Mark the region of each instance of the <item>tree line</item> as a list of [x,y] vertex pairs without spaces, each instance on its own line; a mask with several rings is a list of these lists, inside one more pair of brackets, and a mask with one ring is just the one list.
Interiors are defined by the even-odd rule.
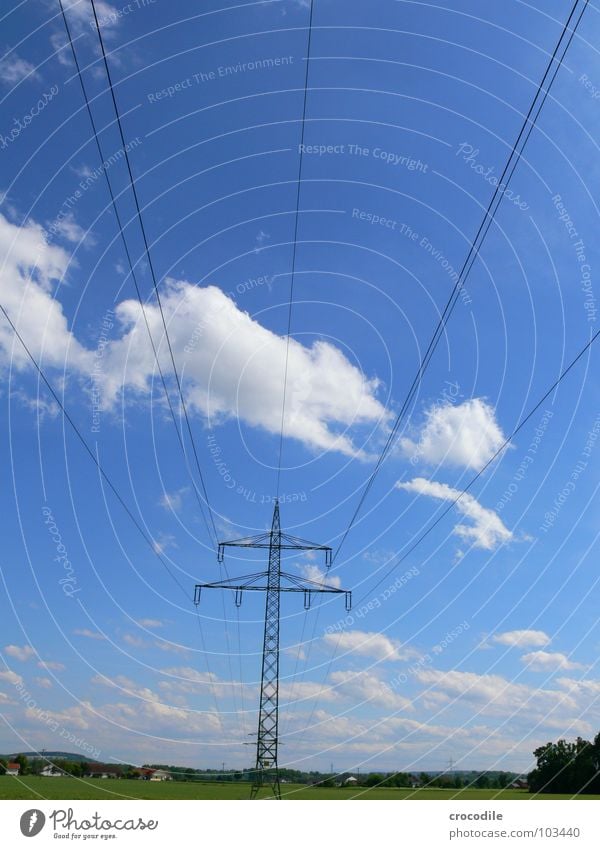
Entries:
[[537,761],[536,767],[528,776],[529,789],[533,792],[545,794],[555,793],[572,795],[587,794],[600,794],[600,732],[591,742],[579,737],[573,743],[563,739],[545,744],[534,751],[534,756]]

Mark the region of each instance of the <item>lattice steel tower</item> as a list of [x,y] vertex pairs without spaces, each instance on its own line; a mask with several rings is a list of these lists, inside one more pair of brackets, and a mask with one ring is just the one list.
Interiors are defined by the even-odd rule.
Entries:
[[276,499],[270,533],[219,543],[218,552],[219,562],[223,562],[225,547],[237,547],[269,550],[268,570],[223,581],[197,584],[195,590],[195,603],[199,604],[202,588],[222,588],[234,590],[236,607],[241,605],[243,591],[265,591],[266,595],[261,684],[256,755],[256,765],[251,794],[253,799],[265,785],[270,785],[276,798],[281,798],[278,764],[279,661],[280,603],[281,592],[303,593],[305,610],[310,608],[312,595],[326,593],[344,594],[347,611],[351,606],[351,592],[303,578],[281,570],[281,550],[318,551],[324,552],[326,568],[331,565],[332,552],[330,547],[320,545],[281,532],[279,503]]

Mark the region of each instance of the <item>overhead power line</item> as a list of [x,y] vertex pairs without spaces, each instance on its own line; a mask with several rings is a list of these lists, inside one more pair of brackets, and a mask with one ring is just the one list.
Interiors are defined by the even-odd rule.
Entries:
[[214,542],[219,541],[212,508],[210,502],[189,417],[185,399],[164,312],[158,284],[142,214],[135,182],[114,89],[103,38],[94,0],[90,0],[94,19],[95,27],[100,45],[103,63],[116,118],[136,211],[155,294],[156,299],[160,314],[172,368],[191,446],[197,471],[214,537]]
[[74,420],[69,413],[42,368],[33,355],[4,306],[0,302],[0,310],[50,393],[57,404],[85,450],[97,468],[100,474],[113,493],[144,540],[175,582],[190,601],[190,597],[177,577],[172,571],[166,561],[157,550],[154,542],[141,525],[111,479],[102,466],[97,456],[81,432]]
[[[401,423],[413,399],[453,310],[462,289],[494,218],[544,104],[590,0],[585,0],[573,27],[569,28],[579,5],[579,0],[575,0],[544,73],[497,185],[473,240],[454,287],[441,315],[427,349],[380,455],[362,493],[357,506],[332,558],[334,563],[352,528],[356,522],[377,475],[391,448]],[[339,644],[338,640],[327,666],[322,682],[306,726],[308,728],[330,670],[337,655]],[[317,623],[316,616],[310,643],[306,656],[303,675],[307,668],[316,632]],[[402,559],[414,550],[433,529],[433,524],[411,548]],[[596,338],[597,333],[572,363],[569,370]],[[565,45],[552,74],[550,73],[564,41]],[[434,524],[439,522],[454,505],[450,504]],[[528,417],[533,414],[539,405],[535,406]],[[398,566],[400,561],[394,564],[390,572]],[[548,78],[546,90],[542,87]],[[516,149],[523,138],[520,150]],[[526,424],[524,419],[518,428]],[[364,595],[357,604],[364,600]]]
[[473,477],[456,498],[450,501],[446,507],[438,517],[418,538],[410,547],[390,568],[383,576],[356,604],[359,604],[383,582],[415,549],[434,529],[454,506],[465,496],[476,482],[501,454],[562,381],[590,348],[600,335],[599,329],[593,335],[537,402],[519,422],[510,434],[485,464]]
[[[357,519],[382,465],[389,454],[400,426],[414,398],[448,322],[501,203],[556,77],[588,4],[589,0],[585,0],[573,27],[568,29],[581,0],[575,0],[531,104],[501,175],[496,185],[490,201],[459,273],[458,278],[448,299],[414,378],[374,468],[365,485],[356,508],[334,554],[335,561]],[[561,57],[557,59],[562,43],[565,42]],[[544,90],[544,85],[548,79],[548,84]]]
[[301,128],[301,136],[299,148],[299,156],[294,229],[293,241],[291,274],[287,324],[282,403],[276,484],[276,496],[279,497],[283,449],[283,445],[285,425],[285,412],[286,408],[290,342],[296,265],[299,217],[303,162],[303,157],[308,91],[309,70],[311,46],[313,13],[313,0],[311,0],[308,27],[307,47]]
[[[128,175],[152,280],[174,375],[189,438],[202,491],[210,522],[210,527],[204,514],[203,504],[194,479],[189,470],[185,448],[173,411],[172,416],[186,465],[201,512],[202,517],[207,527],[209,538],[213,539],[216,549],[219,543],[215,521],[199,459],[199,455],[191,426],[184,394],[177,367],[165,317],[149,245],[125,138],[100,25],[94,1],[90,0],[104,66],[127,168]],[[226,640],[228,668],[232,684],[234,680],[229,633],[229,623],[223,593],[221,597]],[[209,677],[212,676],[205,647],[200,619],[197,617]],[[238,654],[241,654],[240,634],[238,629]],[[169,399],[169,392],[163,377],[163,388]],[[228,566],[224,565],[225,576],[229,579]],[[234,690],[233,695],[235,712],[238,713]],[[143,303],[140,297],[140,303],[146,319]],[[153,342],[157,364],[158,360],[155,347]],[[172,410],[170,399],[169,406]]]
[[[195,480],[189,468],[183,439],[180,431],[163,370],[160,364],[158,353],[150,327],[145,306],[134,268],[134,264],[126,240],[121,217],[119,212],[107,169],[102,168],[106,184],[133,282],[148,334],[157,368],[177,437],[199,506],[200,512],[212,544],[216,547],[217,539],[213,539],[213,532],[205,513],[205,509]],[[105,161],[98,133],[89,98],[83,81],[83,77],[62,0],[59,1],[62,17],[76,68],[79,81],[93,133],[101,164]]]

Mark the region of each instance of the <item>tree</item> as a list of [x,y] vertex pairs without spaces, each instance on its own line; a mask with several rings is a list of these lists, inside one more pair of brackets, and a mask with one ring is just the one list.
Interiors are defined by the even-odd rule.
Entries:
[[372,773],[367,776],[364,784],[368,787],[372,787],[380,785],[386,781],[384,774]]
[[537,793],[590,794],[600,792],[599,770],[600,766],[600,734],[598,734],[592,744],[579,736],[573,744],[562,739],[554,743],[550,742],[534,751],[537,762],[536,768],[528,775],[530,789]]
[[19,764],[20,768],[20,775],[26,775],[29,771],[29,767],[27,758],[24,755],[20,754],[15,757],[14,761]]

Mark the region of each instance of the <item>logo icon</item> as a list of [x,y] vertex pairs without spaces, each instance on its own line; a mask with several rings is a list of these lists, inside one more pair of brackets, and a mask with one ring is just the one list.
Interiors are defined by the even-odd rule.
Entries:
[[22,834],[27,837],[33,837],[39,834],[42,830],[45,824],[45,815],[40,809],[30,809],[23,813],[20,820],[20,826]]

